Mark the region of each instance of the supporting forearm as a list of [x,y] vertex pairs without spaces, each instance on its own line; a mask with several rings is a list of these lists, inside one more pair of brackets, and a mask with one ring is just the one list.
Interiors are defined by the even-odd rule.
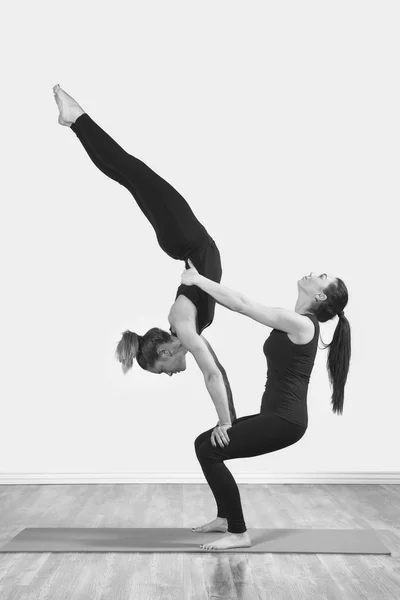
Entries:
[[195,285],[196,285],[215,299],[219,303],[231,310],[237,312],[241,312],[243,305],[243,296],[241,293],[224,286],[209,279],[199,274],[196,276]]
[[229,381],[225,370],[216,355],[208,340],[202,335],[202,337],[206,344],[209,350],[212,355],[217,366],[222,375],[227,395],[230,418],[232,424],[237,418],[233,399],[233,395]]
[[223,378],[221,373],[217,373],[205,379],[206,386],[214,404],[219,418],[219,423],[232,425],[232,421],[229,408],[228,397]]
[[233,423],[236,419],[237,417],[234,404],[233,397],[233,396],[227,376],[225,371],[222,366],[223,365],[219,365],[223,378],[228,400],[228,405],[230,418],[230,422]]

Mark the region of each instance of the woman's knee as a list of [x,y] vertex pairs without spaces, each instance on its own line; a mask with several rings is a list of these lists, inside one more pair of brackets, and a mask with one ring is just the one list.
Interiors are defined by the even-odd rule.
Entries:
[[199,447],[200,447],[204,440],[204,433],[202,433],[195,439],[194,444],[195,450],[197,455],[198,451]]
[[213,428],[202,433],[195,439],[194,444],[196,454],[198,454],[198,451],[203,442],[209,437],[211,438],[211,435]]
[[200,438],[200,436],[199,436],[195,439],[194,443],[194,447],[197,455],[198,449],[201,443]]

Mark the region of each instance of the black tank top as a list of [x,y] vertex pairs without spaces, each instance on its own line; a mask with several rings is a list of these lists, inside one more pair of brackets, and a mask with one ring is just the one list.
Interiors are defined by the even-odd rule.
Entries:
[[[221,259],[219,250],[214,240],[209,235],[200,246],[191,252],[189,257],[200,274],[218,283],[221,281],[222,273]],[[186,296],[195,306],[197,310],[196,325],[197,333],[200,335],[213,321],[215,313],[215,299],[197,286],[188,286],[181,284],[176,293],[175,299],[180,295]],[[185,267],[189,269],[189,264],[187,259],[185,259]],[[171,328],[170,329],[171,333],[174,333]]]
[[313,339],[309,343],[301,345],[293,343],[286,332],[273,329],[263,346],[263,350],[267,360],[267,379],[261,405],[260,411],[278,415],[286,420],[304,427],[308,427],[307,396],[310,377],[314,364],[317,351],[320,327],[316,315],[306,314],[314,324],[315,328]]

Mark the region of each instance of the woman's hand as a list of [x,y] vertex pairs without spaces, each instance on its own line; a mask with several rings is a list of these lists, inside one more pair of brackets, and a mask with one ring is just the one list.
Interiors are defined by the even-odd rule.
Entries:
[[188,259],[188,262],[190,266],[190,268],[184,270],[181,276],[181,284],[188,285],[186,286],[196,285],[196,284],[198,280],[199,274],[197,270],[190,259]]
[[226,430],[231,429],[231,425],[217,425],[213,430],[211,436],[211,441],[212,445],[216,447],[216,441],[222,447],[229,444],[230,440]]

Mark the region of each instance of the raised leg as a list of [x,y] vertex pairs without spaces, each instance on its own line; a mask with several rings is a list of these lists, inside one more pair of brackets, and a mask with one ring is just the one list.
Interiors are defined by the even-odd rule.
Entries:
[[103,173],[128,189],[135,199],[139,207],[154,228],[159,244],[164,251],[173,258],[183,260],[192,252],[203,246],[209,238],[209,234],[196,217],[185,199],[166,181],[140,160],[128,153],[88,115],[76,101],[59,87],[55,86],[54,92],[60,111],[59,123],[69,126],[75,133],[93,162]]

